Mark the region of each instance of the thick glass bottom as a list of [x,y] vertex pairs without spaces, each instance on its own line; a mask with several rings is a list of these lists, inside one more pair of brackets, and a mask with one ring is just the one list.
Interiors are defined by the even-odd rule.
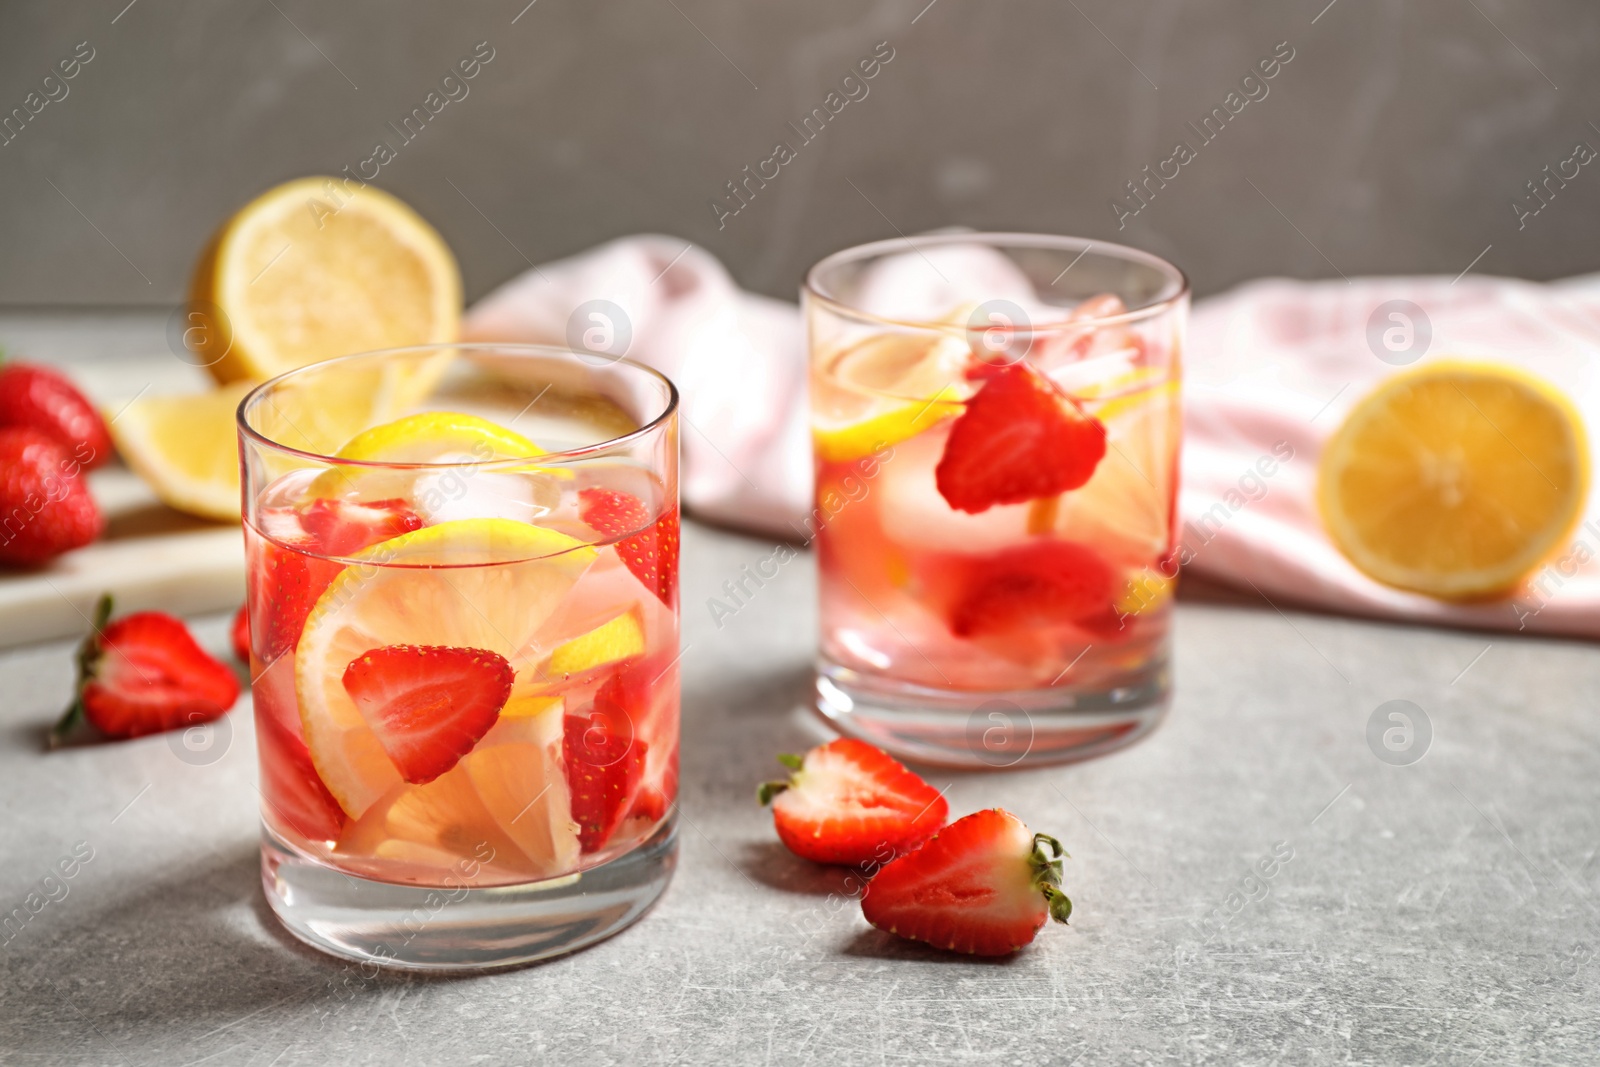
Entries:
[[901,759],[927,765],[976,770],[1050,765],[1092,758],[1130,744],[1155,728],[1165,713],[1170,699],[1169,667],[1164,658],[1122,678],[1115,688],[1091,691],[1069,687],[991,692],[928,688],[874,676],[821,658],[816,677],[816,711],[840,732],[874,744]]
[[664,891],[675,869],[677,852],[676,812],[647,841],[617,859],[578,874],[523,885],[453,890],[381,882],[348,875],[306,856],[263,829],[262,878],[267,902],[286,928],[301,941],[335,956],[396,969],[416,971],[473,971],[522,965],[584,948],[619,932],[640,918]]

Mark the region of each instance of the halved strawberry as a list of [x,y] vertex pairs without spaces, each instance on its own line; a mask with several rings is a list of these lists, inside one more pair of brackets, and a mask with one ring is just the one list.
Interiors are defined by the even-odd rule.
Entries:
[[128,738],[214,720],[227,712],[237,700],[241,687],[233,669],[215,659],[200,647],[181,620],[161,612],[138,612],[111,622],[112,598],[104,595],[97,606],[93,632],[83,641],[78,654],[79,676],[77,698],[54,729],[54,739],[62,738],[74,728],[80,716],[110,737]]
[[1025,362],[984,369],[983,383],[952,425],[943,454],[934,471],[938,490],[952,508],[969,513],[980,513],[996,505],[1017,504],[1079,488],[1089,480],[1106,451],[1106,428]]
[[311,840],[325,841],[337,838],[346,822],[345,813],[319,777],[304,741],[272,716],[257,716],[257,730],[263,798],[270,816],[283,827]]
[[892,861],[870,880],[862,897],[862,912],[869,923],[893,934],[949,950],[987,956],[1004,956],[1031,942],[1048,918],[1066,924],[1073,906],[1061,889],[1063,848],[1054,837],[1032,833],[1019,818],[999,808],[970,814],[935,834],[922,848]]
[[607,695],[603,686],[587,715],[567,715],[564,719],[563,767],[569,788],[572,819],[578,824],[581,851],[589,854],[603,848],[629,811],[642,778],[648,745],[635,736],[634,726],[626,710]]
[[343,676],[343,687],[404,779],[414,784],[426,784],[452,768],[494,725],[511,692],[514,671],[505,658],[490,650],[434,646],[396,645],[373,649],[351,661]]
[[944,824],[949,808],[942,794],[878,748],[855,739],[841,738],[812,749],[803,758],[787,755],[778,758],[796,772],[786,781],[764,783],[757,795],[761,803],[773,806],[775,828],[784,845],[796,854],[816,862],[857,866],[884,862],[919,845]]
[[580,519],[608,539],[614,540],[618,554],[629,570],[667,606],[672,606],[676,597],[680,531],[679,510],[674,506],[662,514],[650,526],[648,508],[637,496],[600,486],[582,489],[579,494]]
[[967,638],[1007,634],[1102,617],[1112,611],[1115,579],[1112,570],[1096,552],[1073,541],[1045,540],[1025,544],[970,563],[963,580],[963,593],[952,603],[948,618],[952,634]]

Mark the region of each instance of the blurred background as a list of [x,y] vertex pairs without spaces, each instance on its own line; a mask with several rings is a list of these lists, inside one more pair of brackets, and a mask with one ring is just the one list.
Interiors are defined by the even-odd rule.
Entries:
[[[1529,190],[1587,143],[1598,146],[1600,6],[1585,2],[1329,0],[1066,0],[886,0],[779,5],[720,0],[417,2],[318,4],[297,0],[239,3],[103,0],[72,5],[12,0],[0,12],[0,217],[0,305],[172,305],[181,299],[196,254],[216,224],[256,193],[293,176],[362,168],[430,218],[460,257],[469,301],[533,264],[630,232],[667,232],[704,244],[746,287],[791,299],[806,266],[827,252],[868,239],[950,225],[1069,233],[1136,244],[1182,265],[1203,296],[1251,277],[1476,272],[1544,279],[1595,270],[1600,167]],[[736,215],[725,184],[772,157],[779,141],[795,153]],[[1182,140],[1196,155],[1141,205],[1125,184],[1159,171]],[[490,56],[472,79],[441,90],[442,78],[473,55]],[[830,121],[807,142],[791,126],[822,107]],[[1191,130],[1216,108],[1229,120],[1208,143]],[[1292,56],[1271,79],[1240,83],[1275,53]],[[840,84],[876,52],[892,57],[869,79]],[[403,121],[448,91],[456,96],[407,130]],[[92,55],[64,82],[57,64]],[[371,164],[380,142],[393,158]]]

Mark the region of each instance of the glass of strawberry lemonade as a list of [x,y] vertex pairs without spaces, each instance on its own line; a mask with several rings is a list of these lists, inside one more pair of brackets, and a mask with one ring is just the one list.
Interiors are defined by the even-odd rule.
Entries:
[[816,708],[838,728],[913,761],[954,766],[1001,767],[1083,758],[1130,742],[1159,721],[1169,694],[1169,607],[1177,566],[1174,535],[1180,431],[1179,368],[1189,289],[1182,272],[1154,256],[1108,243],[1037,235],[956,233],[881,242],[836,253],[810,270],[803,291],[810,349],[816,505],[804,532],[819,548],[821,629]]
[[674,867],[678,748],[677,393],[665,377],[630,361],[531,346],[441,345],[349,356],[295,370],[254,390],[239,407],[253,688],[261,771],[264,888],[271,907],[294,935],[340,956],[412,969],[492,967],[540,959],[600,940],[636,920],[664,889]]

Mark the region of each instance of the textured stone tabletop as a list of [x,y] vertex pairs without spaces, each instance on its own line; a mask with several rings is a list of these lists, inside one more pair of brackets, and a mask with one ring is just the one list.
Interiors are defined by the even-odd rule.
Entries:
[[[43,752],[43,736],[71,691],[70,641],[0,653],[0,914],[46,901],[20,928],[0,934],[0,1063],[6,1064],[795,1063],[1573,1063],[1600,1057],[1600,650],[1582,643],[1431,630],[1304,614],[1187,588],[1177,610],[1175,703],[1167,722],[1143,743],[1095,762],[1055,769],[929,777],[948,792],[953,815],[1000,804],[1067,843],[1074,918],[1005,963],[946,956],[874,931],[863,922],[846,873],[811,866],[784,853],[753,797],[756,782],[779,771],[773,753],[800,750],[826,735],[805,711],[814,641],[814,560],[802,553],[719,630],[705,605],[729,577],[773,552],[772,544],[690,524],[685,531],[681,865],[662,902],[635,927],[588,951],[523,970],[467,978],[374,975],[299,946],[267,914],[258,882],[256,756],[248,703],[242,700],[213,749],[192,753],[178,734]],[[1411,765],[1381,761],[1367,735],[1376,708],[1395,699],[1415,702],[1431,728],[1414,732]],[[131,336],[159,351],[162,318],[143,315],[47,353],[70,362],[127,346]],[[68,335],[31,320],[6,324],[38,353]],[[201,639],[223,653],[226,618],[199,619]]]
[[[75,850],[93,856],[0,951],[0,1062],[141,1064],[826,1062],[1571,1063],[1596,1055],[1600,799],[1600,653],[1577,643],[1438,632],[1191,599],[1177,611],[1177,701],[1165,726],[1134,748],[1085,765],[1022,772],[934,776],[958,814],[998,803],[1065,839],[1074,918],[1007,963],[974,962],[899,942],[866,926],[843,875],[792,859],[777,844],[752,787],[777,768],[770,757],[823,736],[804,711],[814,622],[812,559],[801,555],[719,631],[704,604],[724,579],[772,545],[693,525],[686,530],[682,855],[675,884],[637,927],[578,955],[517,971],[467,978],[372,977],[291,942],[265,910],[258,881],[254,739],[244,704],[229,717],[232,739],[216,762],[202,764],[171,735],[42,753],[42,733],[69,693],[67,644],[13,651],[0,658],[1,901],[8,912]],[[1426,756],[1408,767],[1381,763],[1365,740],[1372,710],[1396,697],[1416,702],[1433,726]],[[209,646],[225,648],[224,618],[201,622]]]

